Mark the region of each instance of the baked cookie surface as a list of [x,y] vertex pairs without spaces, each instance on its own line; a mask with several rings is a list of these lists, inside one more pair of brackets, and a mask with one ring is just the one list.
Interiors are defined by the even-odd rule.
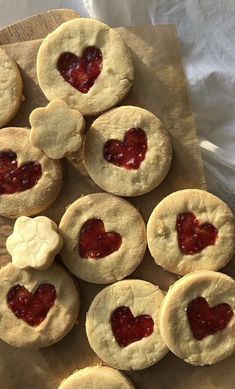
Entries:
[[39,348],[46,347],[57,342],[65,336],[72,328],[77,320],[79,309],[79,296],[78,291],[73,280],[65,270],[61,266],[54,264],[44,272],[32,269],[28,270],[19,270],[10,263],[0,269],[0,311],[1,319],[0,338],[11,345],[16,347]]
[[87,367],[78,371],[76,371],[66,379],[60,384],[59,389],[72,389],[76,388],[83,389],[102,389],[106,388],[113,389],[135,389],[134,385],[121,373],[117,370],[108,367],[102,366],[93,366],[91,367]]
[[105,24],[95,20],[82,18],[77,18],[64,23],[45,38],[39,49],[37,61],[37,73],[39,84],[44,93],[49,100],[56,98],[66,101],[71,108],[78,110],[84,115],[95,115],[108,109],[120,102],[128,92],[132,84],[134,73],[131,55],[128,48],[118,33]]
[[147,236],[149,249],[157,264],[174,273],[183,275],[198,270],[217,270],[225,266],[235,252],[235,222],[233,214],[227,205],[220,199],[208,192],[197,189],[185,189],[173,193],[166,197],[156,206],[151,215],[147,225]]
[[60,255],[64,263],[73,274],[80,278],[89,282],[104,284],[114,282],[123,278],[135,270],[140,263],[144,255],[146,248],[146,231],[145,224],[140,214],[135,207],[126,201],[117,197],[103,193],[85,195],[69,206],[62,218],[59,227],[59,231],[64,241],[64,245]]
[[234,332],[235,318],[234,312],[235,308],[234,294],[235,292],[235,281],[230,277],[222,273],[210,271],[197,271],[185,276],[172,285],[163,301],[160,311],[160,320],[159,318],[160,331],[167,345],[172,352],[189,363],[195,365],[200,365],[213,364],[230,356],[235,350],[235,336]]
[[168,134],[161,121],[149,111],[138,107],[130,106],[123,106],[111,110],[105,113],[93,122],[87,134],[84,149],[84,160],[85,166],[89,174],[96,184],[106,191],[121,196],[137,196],[146,193],[150,191],[160,184],[167,174],[170,167],[172,152],[171,142]]
[[0,102],[0,128],[7,124],[17,113],[22,101],[22,94],[23,84],[19,69],[13,59],[10,58],[4,50],[0,48]]
[[156,363],[167,353],[168,349],[160,334],[158,323],[159,308],[165,294],[156,286],[146,281],[138,280],[124,280],[107,287],[100,292],[94,299],[88,311],[86,321],[86,331],[90,345],[95,352],[104,362],[113,367],[125,370],[140,370],[148,367]]
[[29,137],[30,131],[24,128],[9,127],[0,130],[0,215],[11,218],[15,218],[22,215],[33,215],[49,207],[59,194],[62,184],[62,171],[60,162],[48,158],[45,153],[36,148],[31,145]]

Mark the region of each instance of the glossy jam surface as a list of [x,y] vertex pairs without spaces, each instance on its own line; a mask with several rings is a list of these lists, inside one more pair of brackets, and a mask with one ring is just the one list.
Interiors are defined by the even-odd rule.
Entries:
[[0,152],[0,194],[11,194],[24,191],[31,188],[36,185],[40,178],[42,174],[42,170],[41,166],[38,162],[32,161],[27,162],[18,168],[17,156],[16,153],[10,150],[4,150]]
[[111,316],[111,324],[113,333],[115,338],[117,342],[121,347],[125,347],[132,343],[140,340],[151,335],[154,330],[154,322],[151,316],[147,315],[141,315],[137,317],[134,317],[129,307],[121,306],[114,310]]
[[223,303],[217,305],[211,308],[204,297],[197,297],[196,299],[192,300],[189,304],[187,308],[187,315],[188,319],[194,338],[198,340],[202,340],[204,338],[226,328],[233,315],[233,311],[229,304]]
[[104,159],[109,162],[120,167],[123,167],[129,170],[136,170],[140,167],[141,163],[145,158],[146,153],[147,149],[147,137],[145,133],[142,129],[138,128],[130,128],[125,134],[123,141],[112,139],[108,140],[104,145],[103,152]]
[[182,253],[188,255],[192,255],[198,253],[208,246],[210,245],[214,245],[216,240],[218,236],[218,231],[213,225],[209,223],[205,223],[201,224],[199,222],[194,214],[189,212],[185,212],[178,215],[176,223],[176,227],[178,236],[178,242]]
[[56,297],[56,290],[54,286],[45,282],[44,284],[40,284],[36,291],[33,293],[29,292],[25,287],[19,284],[10,289],[7,295],[7,303],[9,308],[10,308],[17,318],[21,319],[31,326],[36,326],[40,324],[46,317],[50,309],[54,305]]
[[79,239],[79,253],[81,258],[88,258],[97,259],[102,258],[111,254],[119,249],[121,245],[122,241],[121,235],[115,232],[106,232],[104,224],[101,219],[88,219],[83,225],[80,232]]
[[83,54],[81,58],[70,52],[65,52],[61,54],[57,62],[57,68],[64,80],[70,84],[82,93],[87,93],[94,84],[102,69],[102,54],[100,49],[92,46],[85,49]]

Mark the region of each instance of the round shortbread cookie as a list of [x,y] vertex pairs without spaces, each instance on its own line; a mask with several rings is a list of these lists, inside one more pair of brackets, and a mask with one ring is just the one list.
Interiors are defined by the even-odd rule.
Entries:
[[119,103],[127,94],[132,84],[134,76],[133,63],[129,49],[120,36],[118,32],[106,25],[96,20],[81,18],[77,18],[64,23],[46,37],[41,45],[39,49],[37,60],[37,73],[39,84],[44,93],[49,100],[56,98],[66,101],[71,108],[78,110],[85,115],[94,115],[104,111]]
[[85,166],[89,174],[96,184],[106,191],[121,196],[137,196],[150,191],[160,184],[167,174],[170,167],[172,152],[171,142],[168,134],[162,123],[158,118],[148,111],[139,107],[129,106],[123,106],[109,111],[102,115],[94,121],[86,136],[84,151],[84,158]]
[[85,125],[84,117],[77,111],[70,109],[64,101],[56,99],[50,102],[46,107],[37,108],[31,113],[29,118],[31,126],[30,136],[30,140],[34,147],[38,148],[46,153],[47,156],[53,159],[60,159],[66,156],[66,154],[77,151],[82,146],[83,132]]
[[217,270],[226,265],[233,255],[235,251],[235,219],[229,207],[220,199],[208,192],[197,189],[186,189],[172,193],[161,201],[153,211],[148,222],[147,229],[147,236],[149,249],[157,264],[172,272],[183,275],[198,270]]
[[65,336],[73,328],[78,316],[80,303],[78,291],[73,280],[65,270],[61,266],[54,264],[44,272],[32,269],[28,270],[19,270],[10,263],[0,269],[0,315],[1,321],[0,334],[0,338],[11,345],[16,347],[39,348],[46,347],[57,342]]
[[0,48],[0,102],[0,127],[2,127],[8,123],[16,114],[18,111],[22,101],[22,94],[23,84],[19,69],[13,59],[9,57],[5,51]]
[[102,389],[106,388],[111,389],[133,389],[135,388],[129,379],[128,379],[121,373],[117,370],[108,367],[102,366],[94,366],[90,367],[87,367],[83,369],[76,371],[66,379],[60,384],[59,389]]
[[28,216],[36,214],[49,207],[57,197],[60,191],[62,184],[62,171],[60,162],[48,158],[45,153],[36,148],[31,145],[29,137],[30,131],[24,128],[9,127],[0,130],[0,215],[12,218],[16,218],[21,215]]
[[86,331],[90,345],[94,351],[104,362],[113,367],[125,370],[140,370],[148,367],[158,362],[161,358],[165,356],[168,350],[160,334],[158,323],[159,310],[164,294],[158,287],[146,281],[138,280],[124,280],[107,287],[100,292],[94,299],[88,311],[86,321]]
[[111,283],[122,279],[134,271],[141,261],[144,255],[146,248],[146,231],[145,224],[140,214],[133,205],[122,199],[105,193],[96,193],[87,195],[77,200],[69,206],[62,218],[59,227],[59,231],[62,236],[64,241],[64,245],[60,255],[64,263],[73,274],[80,278],[89,282],[102,284]]
[[235,292],[235,281],[230,277],[221,273],[210,271],[197,271],[185,276],[172,285],[163,301],[160,311],[160,318],[159,322],[161,334],[170,350],[180,358],[193,365],[200,365],[213,364],[226,358],[232,354],[235,350],[235,335],[234,331],[235,321],[235,302],[234,298]]

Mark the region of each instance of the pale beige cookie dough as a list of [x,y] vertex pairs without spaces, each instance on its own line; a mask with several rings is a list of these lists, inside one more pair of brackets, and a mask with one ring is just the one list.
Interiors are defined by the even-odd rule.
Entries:
[[93,366],[91,367],[87,367],[83,369],[76,371],[66,379],[60,384],[59,389],[107,389],[135,389],[134,385],[121,373],[117,370],[104,366]]
[[[146,248],[146,231],[145,224],[140,214],[135,207],[126,201],[117,197],[103,193],[98,193],[94,194],[90,194],[80,198],[70,205],[63,216],[59,225],[59,231],[62,236],[64,241],[64,245],[60,255],[64,263],[73,274],[82,279],[92,283],[105,284],[120,280],[133,272],[140,263],[144,255]],[[121,243],[119,249],[103,257],[93,258],[90,256],[83,259],[80,248],[81,231],[85,223],[93,219],[98,219],[103,221],[106,233],[113,233],[118,234],[121,238]],[[96,239],[102,239],[98,234]],[[92,237],[91,245],[93,243],[94,237]]]
[[[148,222],[147,231],[148,247],[157,264],[161,265],[163,268],[175,273],[183,275],[198,270],[217,270],[226,265],[233,255],[235,251],[235,222],[233,214],[227,205],[220,199],[208,192],[197,189],[186,189],[172,193],[161,201],[153,211]],[[178,233],[176,228],[177,216],[185,212],[193,213],[199,223],[199,228],[203,228],[204,223],[212,224],[218,231],[214,244],[209,245],[200,251],[193,254],[184,254],[180,247],[178,239]],[[204,232],[199,230],[199,234]],[[190,239],[195,237],[190,235]]]
[[8,56],[4,50],[0,48],[0,128],[7,124],[17,113],[23,99],[22,93],[23,85],[22,79],[18,68],[14,60]]
[[[124,280],[107,287],[100,292],[94,299],[87,313],[86,326],[86,331],[90,345],[97,355],[106,363],[110,366],[123,370],[140,370],[149,367],[157,362],[166,355],[168,349],[160,334],[158,321],[160,305],[165,294],[156,286],[146,281],[138,280]],[[135,321],[143,315],[149,315],[153,322],[153,332],[139,340],[134,341],[126,346],[120,346],[116,340],[111,325],[111,317],[115,310],[121,307],[126,307],[130,309]],[[136,325],[133,321],[131,327]]]
[[57,197],[61,189],[62,183],[62,170],[60,162],[48,158],[45,153],[34,147],[32,145],[29,138],[30,131],[24,128],[8,127],[0,130],[0,155],[1,165],[5,166],[4,157],[1,161],[1,154],[9,151],[15,153],[17,158],[17,166],[13,165],[4,178],[1,173],[0,187],[1,191],[4,191],[4,182],[9,180],[9,174],[18,174],[18,169],[30,162],[35,162],[41,165],[41,176],[34,186],[28,189],[9,194],[4,193],[0,195],[0,215],[12,218],[16,218],[22,215],[30,216],[38,213],[49,207]]
[[15,223],[13,233],[7,238],[6,247],[12,258],[12,262],[18,269],[34,268],[43,271],[50,267],[55,257],[60,251],[63,245],[62,237],[57,233],[58,229],[56,223],[44,216],[40,216],[33,218],[25,216],[20,216]]
[[[185,276],[172,285],[163,301],[160,311],[160,317],[159,322],[161,334],[170,350],[180,358],[193,365],[200,365],[213,364],[226,358],[232,354],[235,350],[235,334],[234,330],[235,322],[235,317],[234,313],[235,307],[235,281],[230,277],[222,273],[210,271],[197,271]],[[206,299],[206,303],[210,306],[210,314],[197,313],[198,327],[202,332],[214,327],[214,314],[218,315],[217,320],[222,324],[224,320],[224,315],[220,318],[218,304],[228,304],[230,312],[230,319],[224,329],[220,329],[213,333],[198,339],[194,337],[188,318],[189,304],[196,304],[196,299],[200,297]]]
[[[84,115],[93,115],[104,111],[119,103],[127,94],[133,82],[134,74],[133,63],[129,49],[120,36],[118,32],[106,25],[96,20],[81,18],[77,18],[64,23],[45,38],[39,49],[37,61],[37,74],[40,87],[49,100],[56,98],[66,101],[71,108],[78,110]],[[96,79],[93,86],[89,89],[88,93],[82,93],[63,78],[58,69],[58,60],[62,54],[68,52],[81,58],[84,52],[89,47],[95,47],[101,50],[102,56],[102,68],[100,73]]]
[[[160,184],[167,174],[171,164],[172,148],[169,136],[165,128],[160,120],[150,112],[142,108],[131,106],[124,106],[113,109],[107,112],[94,121],[86,136],[84,151],[84,158],[85,166],[89,174],[96,184],[106,191],[121,196],[137,196],[146,193],[150,191]],[[132,128],[138,128],[144,131],[147,138],[147,151],[144,159],[141,163],[139,168],[129,170],[124,167],[115,165],[104,158],[104,147],[107,141],[113,140],[123,141],[125,134]]]
[[[54,263],[49,269],[44,272],[32,269],[28,270],[20,270],[15,267],[10,263],[0,269],[0,316],[1,320],[0,333],[0,338],[11,345],[17,347],[22,347],[36,349],[46,347],[57,342],[65,336],[72,328],[77,320],[80,304],[78,291],[73,280],[65,270],[60,266]],[[44,318],[39,324],[33,325],[31,319],[35,320],[35,315],[32,314],[32,310],[37,309],[38,315],[42,314],[38,308],[43,302],[45,303],[50,297],[50,293],[44,293],[40,301],[32,301],[31,298],[36,299],[38,289],[43,288],[42,284],[48,284],[55,288],[55,300]],[[29,304],[26,308],[27,312],[23,312],[21,305],[25,298],[18,295],[18,315],[23,314],[23,317],[17,317],[9,305],[9,297],[13,291],[11,290],[17,286],[23,288],[34,295],[29,298]]]
[[35,109],[31,114],[29,120],[31,125],[30,140],[33,146],[44,151],[47,156],[53,159],[60,159],[66,156],[66,154],[76,151],[80,148],[82,144],[83,132],[85,125],[84,119],[80,112],[70,109],[64,101],[56,99],[50,102],[46,107]]

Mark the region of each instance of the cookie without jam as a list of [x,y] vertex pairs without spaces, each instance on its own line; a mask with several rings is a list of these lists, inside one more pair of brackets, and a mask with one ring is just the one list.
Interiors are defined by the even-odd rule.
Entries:
[[85,166],[89,174],[96,184],[106,191],[121,196],[139,196],[152,190],[161,183],[168,173],[171,164],[172,152],[171,140],[167,131],[160,120],[150,112],[144,109],[133,106],[123,106],[111,110],[98,117],[92,124],[86,136],[84,148],[84,160]]
[[73,280],[65,270],[61,266],[54,264],[48,269],[43,272],[35,269],[25,270],[18,269],[10,263],[0,269],[0,313],[1,319],[0,338],[11,345],[17,347],[24,347],[37,349],[48,346],[57,342],[65,336],[72,328],[77,320],[80,304],[78,291]]
[[[158,323],[160,305],[164,297],[164,293],[156,286],[146,281],[140,280],[124,280],[109,286],[102,290],[94,299],[88,311],[86,319],[86,331],[90,345],[97,355],[106,363],[110,366],[123,370],[139,370],[144,369],[154,364],[166,355],[168,349],[160,333]],[[129,318],[129,323],[126,323],[126,314],[121,318],[120,308],[127,307],[131,312],[133,318]],[[129,338],[128,342],[120,344],[118,336]],[[118,321],[117,314],[122,320]],[[122,331],[125,326],[125,333]]]
[[222,273],[211,271],[196,271],[183,277],[172,285],[169,290],[161,305],[159,322],[161,335],[169,348],[173,353],[187,362],[194,365],[210,365],[220,361],[231,355],[235,350],[235,338],[234,334],[235,316],[234,314],[235,306],[234,296],[235,292],[235,281],[230,277]]
[[12,58],[10,58],[4,50],[0,48],[0,88],[1,92],[0,97],[0,128],[7,124],[17,113],[21,104],[23,97],[22,93],[23,85],[22,79],[17,65]]
[[77,18],[64,23],[46,37],[43,41],[39,49],[37,60],[37,74],[40,87],[49,101],[56,98],[63,100],[72,108],[79,111],[84,115],[95,115],[105,111],[117,104],[126,96],[132,84],[134,77],[134,73],[133,64],[130,52],[127,46],[120,36],[118,32],[106,25],[96,20],[81,18]]
[[164,198],[155,208],[152,212],[147,225],[147,236],[149,249],[157,264],[174,273],[184,275],[193,271],[200,270],[217,270],[226,265],[233,255],[235,251],[235,220],[231,210],[224,202],[209,192],[197,189],[185,189],[173,193]]
[[76,371],[66,379],[60,384],[59,389],[74,389],[76,386],[80,389],[94,389],[92,388],[101,389],[105,388],[112,389],[135,389],[135,388],[131,381],[127,378],[120,372],[118,370],[103,366],[94,366],[88,367]]
[[106,193],[96,193],[87,195],[77,200],[68,207],[59,224],[59,231],[62,236],[64,241],[64,245],[60,255],[64,263],[73,274],[80,278],[89,282],[101,284],[107,284],[122,279],[134,271],[143,258],[146,248],[146,231],[145,224],[140,214],[134,206],[124,200]]

